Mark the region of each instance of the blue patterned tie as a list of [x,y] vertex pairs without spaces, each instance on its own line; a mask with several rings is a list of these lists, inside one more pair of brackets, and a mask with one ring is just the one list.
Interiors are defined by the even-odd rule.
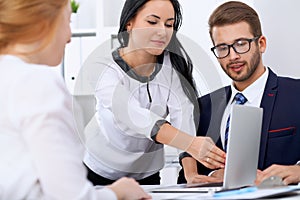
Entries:
[[[247,100],[245,96],[241,93],[237,93],[234,98],[236,104],[238,104],[243,105]],[[230,120],[230,115],[229,115],[227,120],[225,132],[225,139],[224,144],[225,142],[224,149],[226,153],[227,149],[228,135]]]

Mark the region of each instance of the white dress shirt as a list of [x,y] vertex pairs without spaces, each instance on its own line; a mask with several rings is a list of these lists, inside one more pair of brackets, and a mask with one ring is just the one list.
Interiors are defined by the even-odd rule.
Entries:
[[29,64],[14,56],[5,55],[0,57],[0,153],[0,199],[60,199],[64,200],[69,199],[116,199],[116,195],[109,189],[96,190],[86,178],[86,170],[82,163],[83,149],[74,128],[72,111],[71,98],[60,75],[48,66]]
[[263,94],[268,77],[269,71],[267,67],[265,67],[265,72],[253,83],[245,89],[243,91],[239,91],[235,88],[233,84],[231,84],[231,88],[232,92],[231,97],[225,109],[222,120],[220,131],[221,139],[223,145],[224,147],[225,133],[226,125],[228,117],[229,116],[232,105],[235,104],[234,99],[234,98],[237,93],[241,93],[246,97],[247,101],[244,105],[258,107],[260,107],[261,102]]

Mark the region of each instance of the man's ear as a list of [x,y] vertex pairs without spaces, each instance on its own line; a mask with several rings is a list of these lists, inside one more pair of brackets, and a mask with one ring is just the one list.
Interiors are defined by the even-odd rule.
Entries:
[[259,45],[258,43],[261,54],[262,53],[264,53],[265,52],[267,44],[266,43],[266,37],[265,36],[261,36],[259,40]]

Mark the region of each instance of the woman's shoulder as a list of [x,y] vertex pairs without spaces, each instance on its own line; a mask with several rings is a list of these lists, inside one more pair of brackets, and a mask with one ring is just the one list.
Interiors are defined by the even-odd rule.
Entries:
[[54,79],[52,78],[59,79],[63,77],[62,76],[60,72],[57,68],[45,65],[35,64],[30,63],[26,62],[19,58],[15,56],[5,55],[7,56],[2,56],[0,60],[1,65],[1,69],[5,71],[7,76],[12,78],[12,81],[26,78],[28,80],[23,83],[36,80],[37,81],[42,79],[43,81],[40,82],[44,82],[48,79]]
[[[63,89],[65,90],[65,85],[62,73],[57,67],[53,67],[45,65],[27,63],[20,59],[15,57],[11,57],[7,59],[5,68],[7,69],[7,75],[10,79],[11,84],[16,90],[21,89],[19,90],[41,91]],[[9,66],[6,65],[9,64]]]

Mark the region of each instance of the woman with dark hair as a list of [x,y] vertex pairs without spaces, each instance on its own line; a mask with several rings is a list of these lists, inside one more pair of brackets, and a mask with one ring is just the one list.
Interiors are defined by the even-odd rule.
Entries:
[[207,137],[195,137],[196,131],[194,111],[197,107],[195,86],[192,76],[192,62],[176,36],[176,32],[180,27],[182,18],[180,5],[177,0],[126,0],[120,19],[120,26],[118,38],[121,46],[112,52],[107,63],[99,62],[103,71],[95,89],[95,94],[97,102],[96,108],[97,112],[94,118],[99,126],[98,135],[100,139],[96,146],[87,146],[88,150],[84,160],[89,170],[88,178],[95,184],[106,185],[123,176],[135,178],[140,184],[160,184],[159,170],[163,169],[164,161],[163,143],[185,151],[209,168],[224,167],[225,153],[215,146],[211,139]]
[[[185,79],[189,84],[189,85],[194,90],[189,95],[191,99],[196,97],[196,90],[192,74],[193,67],[192,62],[189,56],[184,49],[176,36],[176,31],[178,31],[181,25],[182,21],[182,16],[179,2],[176,0],[170,0],[173,6],[175,15],[174,19],[172,22],[172,28],[174,32],[168,45],[165,49],[169,51],[171,62],[173,66]],[[120,23],[120,27],[118,33],[118,39],[122,47],[127,47],[129,40],[129,34],[127,28],[127,22],[131,20],[135,16],[137,12],[148,0],[140,0],[142,1],[135,0],[137,1],[131,0],[133,1],[126,1],[121,16]]]

